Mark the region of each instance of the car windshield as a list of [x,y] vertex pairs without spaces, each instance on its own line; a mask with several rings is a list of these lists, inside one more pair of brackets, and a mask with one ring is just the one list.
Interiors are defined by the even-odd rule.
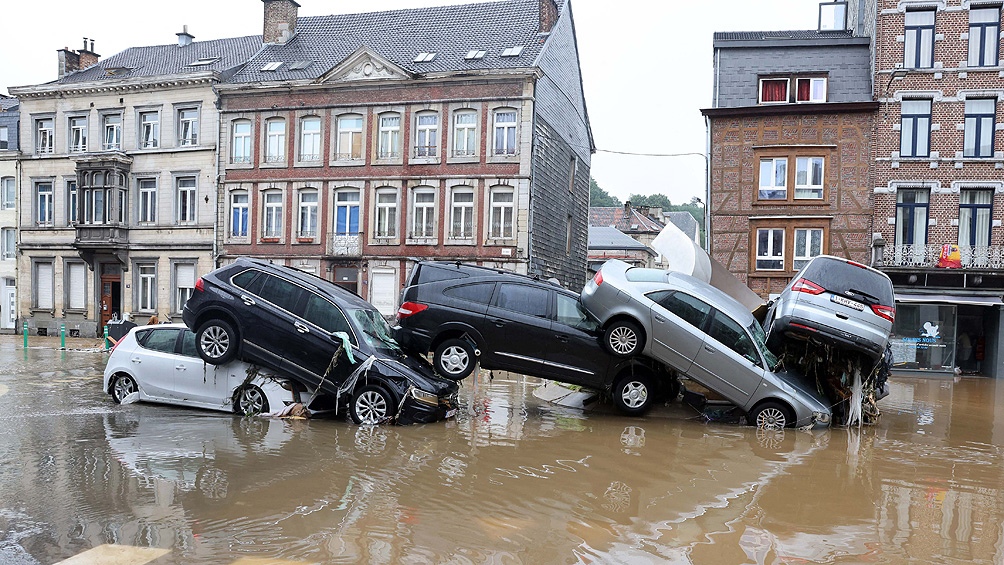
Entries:
[[376,349],[387,350],[396,353],[403,353],[399,345],[392,336],[392,332],[390,327],[380,313],[376,310],[362,309],[350,310],[350,314],[358,324],[363,334],[363,339],[372,347]]
[[747,329],[752,336],[757,347],[760,351],[768,365],[769,369],[773,371],[777,366],[779,362],[778,358],[766,347],[766,336],[761,326],[755,321],[754,321]]

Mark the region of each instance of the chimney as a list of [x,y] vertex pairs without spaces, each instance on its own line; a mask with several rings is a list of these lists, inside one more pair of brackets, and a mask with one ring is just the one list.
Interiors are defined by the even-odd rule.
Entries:
[[538,0],[539,6],[539,33],[549,33],[558,19],[558,8],[555,0]]
[[297,10],[300,6],[295,0],[262,0],[264,4],[263,44],[285,44],[294,35],[297,19]]
[[187,46],[191,44],[194,38],[194,36],[188,33],[187,25],[183,25],[183,31],[176,34],[178,37],[178,43],[179,47],[183,47]]
[[86,69],[98,63],[100,57],[101,56],[94,52],[94,40],[90,39],[90,46],[88,50],[88,38],[84,38],[84,47],[78,52],[79,60],[79,69]]
[[63,78],[66,75],[80,69],[80,57],[75,51],[71,50],[67,47],[63,47],[65,48],[57,51],[58,57],[57,79]]

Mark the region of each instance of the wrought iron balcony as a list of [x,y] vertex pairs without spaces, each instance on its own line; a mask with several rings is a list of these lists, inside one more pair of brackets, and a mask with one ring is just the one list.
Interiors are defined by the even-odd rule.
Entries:
[[[937,268],[942,258],[943,244],[928,244],[926,245],[910,245],[886,246],[878,265],[884,267],[898,267]],[[960,254],[961,268],[995,270],[1004,269],[1004,246],[960,246],[958,248]]]

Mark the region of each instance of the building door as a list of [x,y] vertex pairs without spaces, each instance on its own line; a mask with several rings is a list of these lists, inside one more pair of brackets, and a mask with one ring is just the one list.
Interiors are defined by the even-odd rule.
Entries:
[[371,274],[370,279],[371,302],[380,312],[383,316],[392,316],[396,313],[397,307],[397,288],[395,271],[378,271],[374,270]]
[[100,316],[100,327],[104,327],[112,319],[113,315],[117,315],[121,320],[121,275],[118,274],[114,275],[102,274],[101,279]]
[[2,300],[0,304],[0,329],[10,329],[15,328],[16,316],[16,296],[14,282],[14,278],[5,278],[3,287]]

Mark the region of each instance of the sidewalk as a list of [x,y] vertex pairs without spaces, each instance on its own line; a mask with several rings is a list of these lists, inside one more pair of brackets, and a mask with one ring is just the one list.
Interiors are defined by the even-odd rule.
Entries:
[[[65,337],[66,350],[92,350],[104,348],[103,338],[77,338]],[[60,336],[38,336],[29,334],[28,339],[28,348],[35,348],[60,349]],[[2,334],[0,337],[0,345],[3,349],[22,348],[24,341],[23,334]]]

